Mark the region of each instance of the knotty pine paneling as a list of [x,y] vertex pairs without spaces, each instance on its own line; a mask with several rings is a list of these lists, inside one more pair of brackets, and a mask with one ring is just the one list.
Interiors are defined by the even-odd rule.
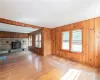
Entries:
[[[100,67],[100,16],[99,18],[95,18],[79,22],[63,26],[52,29],[52,39],[51,37],[52,41],[51,39],[52,43],[52,54],[55,55],[63,57],[67,59],[71,59],[70,60],[78,62],[84,64],[88,65],[92,67],[96,67],[96,68]],[[75,30],[77,29],[82,29],[82,36],[83,40],[82,38],[83,49],[82,53],[75,53],[70,51],[66,51],[61,49],[62,43],[62,32],[64,31],[71,30]]]
[[[38,30],[34,32],[31,33],[32,35],[33,40],[32,38],[33,42],[32,40],[33,43],[32,44],[33,51],[39,54],[44,56],[52,54],[51,53],[51,29],[47,28],[43,28],[45,29]],[[38,32],[39,34],[41,31],[41,39],[42,37],[41,41],[42,39],[41,44],[41,48],[36,48],[35,45],[35,36]]]
[[28,34],[24,33],[20,33],[10,32],[6,32],[0,31],[0,38],[28,38]]
[[43,31],[43,52],[44,56],[52,54],[51,53],[51,29],[47,28],[44,28]]
[[55,50],[56,42],[55,43],[56,39],[55,41],[56,37],[55,33],[57,33],[55,31],[57,30],[53,29],[51,31],[51,35],[54,35],[52,36],[51,37],[51,46],[52,44],[51,50],[52,54],[55,54]]
[[95,53],[95,66],[99,66],[100,69],[100,16],[99,18],[95,18],[95,50],[96,48]]

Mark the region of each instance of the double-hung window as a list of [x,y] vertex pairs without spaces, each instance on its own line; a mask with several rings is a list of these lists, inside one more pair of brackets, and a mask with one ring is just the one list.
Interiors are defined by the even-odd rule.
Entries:
[[67,50],[69,50],[69,31],[65,31],[67,32],[63,32],[62,35],[62,49]]
[[72,33],[72,46],[71,51],[74,52],[82,52],[82,30],[73,30]]
[[35,47],[40,48],[41,48],[41,33],[39,33],[35,35]]
[[29,35],[29,46],[32,46],[32,35]]
[[68,50],[72,52],[82,52],[82,30],[72,30],[70,31],[66,31],[62,32],[62,49],[64,50]]

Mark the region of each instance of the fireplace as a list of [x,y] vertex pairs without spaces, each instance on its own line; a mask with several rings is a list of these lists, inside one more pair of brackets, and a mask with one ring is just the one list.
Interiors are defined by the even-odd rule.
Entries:
[[21,42],[19,41],[13,41],[15,42],[11,42],[11,45],[12,49],[17,49],[21,48]]

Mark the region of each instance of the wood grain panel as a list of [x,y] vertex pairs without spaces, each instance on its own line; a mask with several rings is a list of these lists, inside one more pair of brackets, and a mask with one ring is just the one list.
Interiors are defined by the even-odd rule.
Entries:
[[52,46],[51,49],[53,55],[55,52],[55,44],[56,46],[55,42],[55,38],[56,40],[55,35],[55,29],[52,29],[51,31],[51,35],[54,35],[52,36],[51,37],[51,43],[52,41],[51,46]]
[[[79,22],[67,25],[66,25],[52,29],[52,45],[53,49],[52,50],[52,54],[55,55],[69,59],[73,61],[79,62],[80,63],[85,64],[89,66],[96,67],[96,68],[100,67],[100,45],[99,47],[100,43],[100,16],[99,18],[95,18]],[[83,43],[82,48],[83,46],[82,50],[83,49],[82,53],[76,53],[64,50],[61,49],[62,39],[61,41],[62,36],[62,32],[65,31],[76,30],[78,29],[82,29],[82,39],[83,37],[82,45]]]
[[44,28],[43,31],[43,52],[44,56],[51,54],[51,29],[47,28]]
[[9,32],[4,32],[0,31],[0,38],[28,38],[28,34],[26,33],[21,33]]
[[100,16],[99,18],[95,18],[95,50],[96,48],[95,53],[95,66],[100,68]]

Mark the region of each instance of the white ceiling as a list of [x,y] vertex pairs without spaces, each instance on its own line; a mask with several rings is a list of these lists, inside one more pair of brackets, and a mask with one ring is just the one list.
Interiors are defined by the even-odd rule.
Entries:
[[72,22],[77,22],[83,20],[96,17],[100,16],[100,0],[0,0],[0,17],[22,22],[29,23],[37,26],[46,27],[52,28],[67,24],[74,23]]
[[27,27],[23,27],[11,25],[0,23],[0,31],[4,31],[15,32],[24,33],[28,33],[38,30],[36,29],[35,29]]

